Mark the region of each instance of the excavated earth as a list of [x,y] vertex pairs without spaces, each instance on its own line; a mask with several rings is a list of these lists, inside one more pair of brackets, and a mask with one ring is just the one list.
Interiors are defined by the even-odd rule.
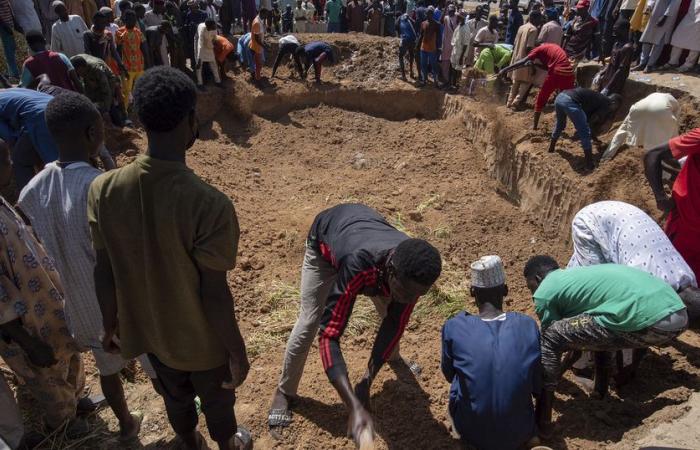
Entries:
[[[447,95],[432,88],[420,89],[398,79],[397,40],[347,34],[337,38],[317,36],[333,43],[341,62],[325,70],[321,87],[297,80],[290,63],[281,67],[277,77],[260,90],[248,83],[248,74],[232,69],[223,90],[212,87],[200,96],[201,138],[189,152],[188,163],[196,173],[228,195],[235,204],[242,230],[238,266],[229,276],[238,317],[250,349],[252,367],[247,381],[237,392],[236,417],[254,433],[257,448],[354,448],[346,436],[346,412],[322,370],[315,346],[311,351],[299,392],[303,399],[295,414],[295,425],[278,441],[267,434],[266,413],[279,373],[285,338],[293,325],[298,301],[296,295],[305,235],[316,213],[340,202],[361,202],[374,207],[411,235],[431,240],[442,253],[445,270],[438,284],[440,291],[414,314],[402,343],[402,353],[424,367],[418,379],[398,367],[384,367],[372,389],[372,406],[378,432],[378,449],[460,448],[448,433],[446,413],[448,386],[440,371],[440,328],[447,315],[459,308],[475,310],[468,296],[469,263],[481,255],[499,254],[505,262],[510,290],[506,308],[534,315],[532,301],[521,274],[525,261],[534,254],[549,253],[565,265],[570,254],[569,225],[576,210],[596,200],[615,199],[634,203],[660,220],[643,174],[641,149],[626,149],[591,174],[584,174],[582,153],[569,128],[555,155],[546,153],[548,134],[554,124],[551,109],[544,114],[540,131],[531,131],[532,111],[513,113],[502,106],[503,87],[490,83],[478,89],[475,96]],[[569,375],[562,382],[556,406],[556,431],[548,444],[554,448],[637,448],[656,426],[683,417],[690,408],[687,401],[700,386],[700,338],[690,330],[669,346],[654,350],[643,363],[640,377],[604,400],[590,399],[585,387]],[[174,440],[161,401],[138,369],[126,385],[130,406],[146,413],[140,444],[150,448],[170,447]],[[356,326],[342,342],[352,381],[362,376],[377,323],[367,299],[358,299]],[[116,421],[106,407],[90,418],[96,431],[83,442],[69,444],[78,448],[110,448],[116,446]],[[146,148],[145,135],[138,130],[110,132],[108,144],[123,166]],[[683,105],[682,130],[697,126],[696,101],[677,92]],[[630,81],[625,94],[627,106],[652,91],[655,87]],[[97,391],[97,375],[90,357],[86,357],[90,387]],[[600,153],[613,132],[600,136]],[[58,436],[45,445],[65,446]],[[32,406],[25,394],[21,403]]]

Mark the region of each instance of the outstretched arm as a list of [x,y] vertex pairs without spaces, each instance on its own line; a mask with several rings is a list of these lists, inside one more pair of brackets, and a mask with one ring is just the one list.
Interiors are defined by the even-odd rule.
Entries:
[[664,190],[662,179],[662,161],[667,160],[674,160],[668,142],[655,148],[646,153],[644,157],[645,175],[654,194],[658,208],[665,212],[671,211],[674,207],[673,199],[668,197]]
[[500,76],[502,76],[508,73],[521,67],[523,67],[527,65],[531,65],[532,63],[528,56],[500,70],[498,74]]

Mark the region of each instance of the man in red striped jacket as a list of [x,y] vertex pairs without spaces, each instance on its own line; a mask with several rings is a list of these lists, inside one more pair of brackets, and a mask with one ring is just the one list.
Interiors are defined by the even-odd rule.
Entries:
[[[440,275],[441,261],[438,251],[426,241],[409,237],[392,226],[377,212],[367,206],[356,204],[342,204],[322,212],[316,217],[307,239],[307,248],[302,268],[301,285],[301,306],[299,316],[287,343],[281,378],[275,392],[268,420],[271,429],[287,426],[291,423],[290,405],[296,397],[307,355],[315,335],[319,334],[319,348],[324,368],[331,382],[349,410],[348,433],[357,440],[364,429],[374,430],[372,420],[367,410],[371,384],[381,367],[398,348],[398,344],[418,298],[426,293]],[[358,294],[372,297],[383,320],[375,340],[365,375],[352,390],[339,341],[346,327]]]

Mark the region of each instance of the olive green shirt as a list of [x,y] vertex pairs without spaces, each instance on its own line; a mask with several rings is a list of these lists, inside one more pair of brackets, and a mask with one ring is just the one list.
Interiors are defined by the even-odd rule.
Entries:
[[106,250],[111,262],[115,282],[119,322],[118,331],[123,358],[132,358],[144,353],[152,353],[167,366],[184,371],[201,371],[217,367],[227,362],[227,352],[207,321],[202,308],[199,267],[219,271],[232,270],[235,265],[239,235],[239,228],[233,204],[227,196],[203,181],[185,164],[141,156],[132,163],[122,168],[102,174],[91,185],[88,198],[88,218],[95,250]]

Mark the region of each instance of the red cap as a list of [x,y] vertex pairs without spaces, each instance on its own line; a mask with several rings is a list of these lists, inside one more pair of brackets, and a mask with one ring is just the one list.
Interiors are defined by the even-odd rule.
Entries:
[[590,0],[579,0],[579,1],[576,6],[577,10],[579,8],[586,8],[586,9],[590,7]]

